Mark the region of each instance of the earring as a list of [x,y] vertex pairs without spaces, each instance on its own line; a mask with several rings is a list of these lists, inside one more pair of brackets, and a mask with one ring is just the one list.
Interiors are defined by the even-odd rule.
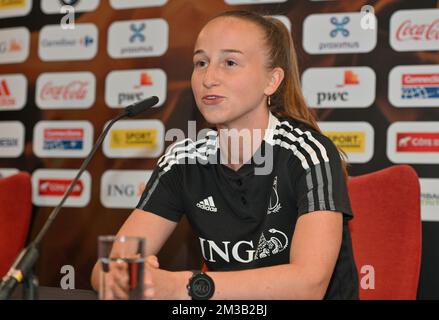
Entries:
[[268,96],[267,103],[269,108],[271,105],[271,96]]

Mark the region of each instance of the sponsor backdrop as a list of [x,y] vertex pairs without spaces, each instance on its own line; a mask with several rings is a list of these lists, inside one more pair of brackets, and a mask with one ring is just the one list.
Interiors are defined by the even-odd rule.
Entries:
[[[89,288],[89,274],[96,258],[96,237],[102,234],[114,234],[136,204],[156,162],[175,135],[165,133],[177,128],[190,135],[189,123],[196,125],[196,132],[207,126],[196,108],[190,88],[193,45],[198,32],[210,16],[227,9],[249,9],[277,17],[291,30],[298,52],[304,94],[308,103],[318,117],[321,129],[348,154],[351,176],[359,175],[401,163],[411,164],[420,175],[423,228],[423,261],[419,298],[439,298],[439,179],[439,2],[431,0],[372,1],[377,20],[360,10],[368,1],[344,0],[160,0],[60,1],[0,0],[0,175],[5,176],[24,170],[32,173],[34,211],[32,225],[32,237],[39,230],[53,207],[57,204],[93,143],[108,121],[128,105],[152,95],[161,98],[157,106],[137,119],[119,121],[113,128],[78,184],[44,241],[37,270],[42,285],[58,286],[62,275],[59,271],[63,265],[72,265],[76,270],[76,288]],[[188,226],[185,220],[160,254],[162,265],[169,268],[197,268],[200,256],[194,238],[188,234]]]

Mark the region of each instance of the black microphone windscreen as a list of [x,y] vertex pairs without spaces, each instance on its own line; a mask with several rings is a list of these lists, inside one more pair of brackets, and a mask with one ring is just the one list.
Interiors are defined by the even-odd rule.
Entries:
[[157,104],[159,102],[159,98],[156,96],[152,96],[144,100],[138,102],[127,107],[126,107],[125,111],[128,117],[133,117]]

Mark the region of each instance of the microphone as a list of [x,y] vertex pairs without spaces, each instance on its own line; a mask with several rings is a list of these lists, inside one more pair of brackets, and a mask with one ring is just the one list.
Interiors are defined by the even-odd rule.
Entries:
[[[22,250],[5,276],[0,284],[0,300],[5,300],[9,298],[18,284],[29,278],[32,278],[32,269],[37,260],[39,255],[38,250],[38,246],[61,209],[64,203],[72,191],[75,185],[97,150],[99,148],[108,132],[115,122],[126,117],[134,117],[157,104],[159,100],[157,96],[153,96],[146,99],[128,106],[116,117],[110,121],[101,134],[90,152],[83,162],[76,176],[73,180],[60,202],[52,211],[44,225],[35,238],[27,247]],[[25,290],[25,299],[35,299],[36,295],[33,284],[25,282],[24,288],[29,290],[27,293]]]

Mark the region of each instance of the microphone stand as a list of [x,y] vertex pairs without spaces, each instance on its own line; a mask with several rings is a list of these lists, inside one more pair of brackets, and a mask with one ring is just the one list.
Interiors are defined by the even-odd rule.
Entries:
[[33,274],[32,270],[39,256],[38,246],[50,227],[60,210],[95,153],[102,143],[108,132],[115,122],[125,117],[132,117],[149,108],[158,103],[158,98],[154,96],[125,108],[125,111],[120,114],[115,118],[111,120],[97,140],[96,143],[82,164],[76,176],[65,193],[61,201],[52,211],[44,225],[35,238],[28,246],[21,251],[1,283],[0,284],[0,300],[5,300],[9,298],[19,283],[24,282],[23,293],[25,299],[36,299],[38,296],[37,288],[38,284]]

